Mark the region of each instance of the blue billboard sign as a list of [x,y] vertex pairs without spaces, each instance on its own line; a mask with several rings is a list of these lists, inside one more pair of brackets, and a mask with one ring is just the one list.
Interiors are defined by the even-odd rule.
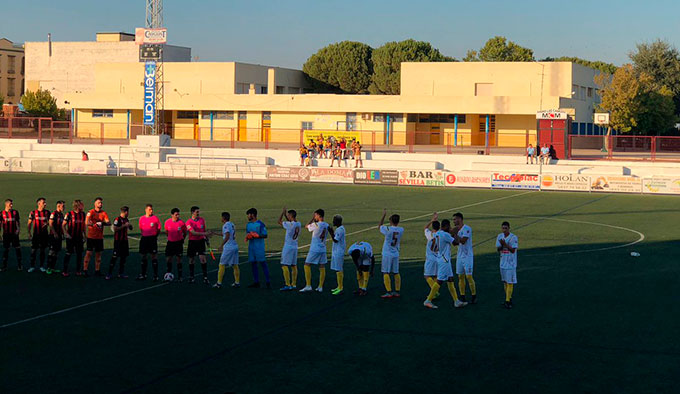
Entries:
[[150,61],[145,63],[144,82],[144,100],[143,113],[144,125],[153,126],[156,121],[156,107],[155,109],[156,101],[156,62]]

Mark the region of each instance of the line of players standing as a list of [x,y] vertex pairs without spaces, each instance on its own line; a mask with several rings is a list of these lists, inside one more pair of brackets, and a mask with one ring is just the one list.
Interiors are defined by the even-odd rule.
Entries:
[[[93,208],[85,214],[82,200],[74,200],[71,212],[64,213],[65,201],[57,201],[55,211],[46,210],[46,199],[41,197],[36,201],[37,209],[30,212],[28,222],[28,234],[31,241],[30,272],[36,271],[36,261],[39,257],[38,269],[48,274],[59,273],[63,276],[69,276],[69,263],[72,256],[76,259],[75,275],[88,277],[90,258],[95,257],[95,276],[101,276],[101,256],[103,249],[103,228],[110,225],[114,232],[114,247],[106,279],[112,279],[115,265],[119,259],[118,278],[126,278],[125,265],[129,252],[128,231],[133,229],[128,217],[130,208],[124,206],[112,223],[103,208],[103,198],[96,197]],[[446,282],[456,308],[466,306],[466,281],[471,291],[470,303],[476,303],[476,286],[473,275],[472,229],[463,223],[463,214],[454,214],[454,228],[447,218],[440,223],[436,213],[424,228],[427,241],[424,275],[431,290],[423,305],[433,309],[438,308],[431,302],[439,296],[439,288]],[[195,282],[194,272],[196,256],[201,264],[204,283],[209,284],[205,252],[209,237],[216,234],[207,230],[198,206],[191,207],[191,218],[184,222],[180,217],[180,209],[174,208],[163,226],[168,238],[165,251],[167,268],[165,279],[172,280],[172,261],[177,260],[177,281],[182,281],[182,259],[184,240],[188,235],[189,282]],[[343,266],[345,251],[345,232],[341,216],[337,215],[332,219],[335,229],[324,222],[324,211],[318,209],[306,227],[312,234],[312,242],[304,265],[306,286],[299,292],[312,292],[311,265],[319,266],[319,285],[315,291],[323,292],[326,258],[326,234],[331,235],[332,244],[331,269],[336,272],[337,286],[331,293],[337,295],[343,294]],[[390,215],[388,227],[383,224],[388,212],[384,211],[378,227],[384,238],[381,267],[386,291],[382,298],[400,297],[401,279],[399,272],[400,241],[405,229],[399,226],[399,215]],[[141,236],[139,250],[142,257],[141,270],[137,280],[147,280],[148,262],[150,256],[153,270],[153,280],[158,282],[158,237],[161,232],[160,220],[153,213],[153,206],[147,203],[144,216],[139,219]],[[297,242],[301,226],[296,219],[296,211],[284,209],[278,223],[287,231],[281,261],[285,284],[281,291],[295,290],[297,281]],[[506,297],[504,307],[512,308],[512,294],[516,278],[518,237],[509,232],[509,222],[503,222],[502,229],[496,240],[496,246],[501,256],[500,269]],[[266,226],[257,219],[257,210],[251,208],[247,213],[249,222],[246,227],[248,247],[248,261],[252,263],[254,282],[248,287],[260,287],[258,264],[263,268],[267,287],[271,288],[264,250],[264,240],[267,236]],[[14,248],[19,270],[23,269],[19,239],[20,219],[11,199],[7,199],[0,218],[0,228],[3,234],[3,260],[0,272],[7,269],[10,248]],[[222,212],[222,250],[216,287],[221,288],[226,266],[234,268],[234,287],[240,287],[240,272],[238,266],[238,246],[229,213]],[[357,268],[358,294],[366,295],[369,272],[372,276],[375,261],[371,245],[362,241],[354,244],[347,251]],[[456,292],[450,252],[451,245],[458,245],[456,265],[460,295]],[[63,239],[67,240],[62,270],[56,266]],[[87,249],[83,260],[83,245]]]

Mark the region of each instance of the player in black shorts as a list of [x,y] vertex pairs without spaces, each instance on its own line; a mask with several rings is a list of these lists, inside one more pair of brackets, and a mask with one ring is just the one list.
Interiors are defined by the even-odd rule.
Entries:
[[10,248],[14,248],[17,261],[17,268],[20,272],[22,269],[22,264],[21,249],[19,240],[20,228],[20,219],[19,212],[13,209],[13,201],[10,199],[5,199],[5,209],[0,214],[0,231],[2,231],[3,251],[3,256],[2,267],[0,267],[0,272],[7,270]]
[[49,244],[48,222],[50,214],[49,210],[45,209],[46,204],[46,200],[43,196],[36,200],[37,205],[37,209],[30,212],[28,220],[28,235],[31,241],[30,267],[27,271],[30,273],[35,271],[36,259],[39,250],[39,255],[40,261],[39,268],[42,272],[46,272],[45,263],[45,252]]
[[187,234],[186,226],[180,217],[180,210],[174,207],[171,211],[171,218],[167,220],[164,225],[165,232],[167,236],[167,241],[165,251],[167,271],[168,273],[172,273],[172,261],[174,257],[177,262],[177,277],[175,281],[182,282],[182,258],[184,246],[184,241]]
[[84,249],[84,244],[86,237],[86,215],[84,212],[84,205],[81,200],[77,199],[72,202],[72,211],[66,214],[63,223],[63,233],[66,240],[66,249],[63,264],[62,276],[67,277],[69,276],[68,268],[71,256],[75,254],[76,260],[76,275],[80,275]]
[[112,279],[113,275],[113,271],[116,264],[116,260],[120,257],[120,263],[118,277],[123,279],[128,277],[124,272],[126,260],[129,255],[129,250],[128,231],[133,228],[128,219],[129,209],[126,205],[120,208],[120,216],[113,220],[114,244],[113,253],[110,262],[108,274],[107,274],[105,279],[108,280]]
[[48,223],[49,233],[49,248],[46,274],[58,273],[62,271],[56,268],[56,264],[58,255],[62,248],[63,238],[63,228],[64,216],[63,212],[65,202],[60,200],[56,204],[56,210],[51,213]]
[[159,281],[158,270],[158,262],[157,258],[158,242],[158,236],[161,230],[160,221],[158,217],[153,214],[153,208],[152,204],[146,204],[144,216],[140,217],[139,222],[139,228],[141,233],[141,237],[139,245],[139,252],[142,257],[142,267],[140,275],[137,278],[137,280],[145,280],[147,276],[148,261],[146,256],[151,255],[153,274],[153,281]]

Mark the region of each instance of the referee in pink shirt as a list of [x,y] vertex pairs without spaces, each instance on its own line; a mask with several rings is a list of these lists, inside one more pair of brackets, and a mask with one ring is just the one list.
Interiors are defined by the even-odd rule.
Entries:
[[164,228],[167,236],[167,242],[165,252],[167,268],[167,272],[170,273],[173,271],[172,266],[172,262],[173,258],[176,258],[177,264],[177,276],[176,280],[181,283],[182,279],[182,258],[184,246],[184,241],[187,235],[187,231],[185,223],[180,217],[180,210],[174,207],[171,211],[171,218],[167,219],[164,224]]
[[141,233],[141,238],[139,246],[139,252],[142,257],[142,269],[140,274],[137,278],[137,280],[145,280],[147,277],[147,272],[148,264],[147,255],[151,255],[153,271],[154,272],[153,281],[158,281],[158,262],[157,258],[158,240],[158,236],[161,230],[161,227],[159,218],[153,214],[153,208],[152,204],[147,204],[145,208],[145,215],[139,218],[139,226]]

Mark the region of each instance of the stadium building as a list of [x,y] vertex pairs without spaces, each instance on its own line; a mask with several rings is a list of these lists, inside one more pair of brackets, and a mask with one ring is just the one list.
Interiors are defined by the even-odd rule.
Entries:
[[[167,133],[177,140],[270,142],[275,143],[299,143],[320,134],[358,138],[363,144],[483,146],[522,147],[537,140],[537,112],[551,110],[567,112],[573,133],[597,134],[592,122],[594,108],[599,100],[593,79],[599,71],[568,62],[545,62],[403,63],[401,71],[401,93],[397,95],[359,95],[311,94],[303,71],[268,66],[238,63],[187,62],[183,60],[164,62],[164,118]],[[142,132],[143,83],[144,64],[134,61],[137,52],[124,62],[104,59],[88,64],[88,89],[69,89],[62,100],[71,108],[75,135],[79,137],[130,138]],[[38,73],[29,72],[27,78],[28,89],[46,85]],[[32,48],[34,43],[27,43],[28,66],[37,62],[29,55],[39,51]],[[78,62],[81,55],[73,55],[73,62]],[[98,42],[108,37],[98,36]]]

